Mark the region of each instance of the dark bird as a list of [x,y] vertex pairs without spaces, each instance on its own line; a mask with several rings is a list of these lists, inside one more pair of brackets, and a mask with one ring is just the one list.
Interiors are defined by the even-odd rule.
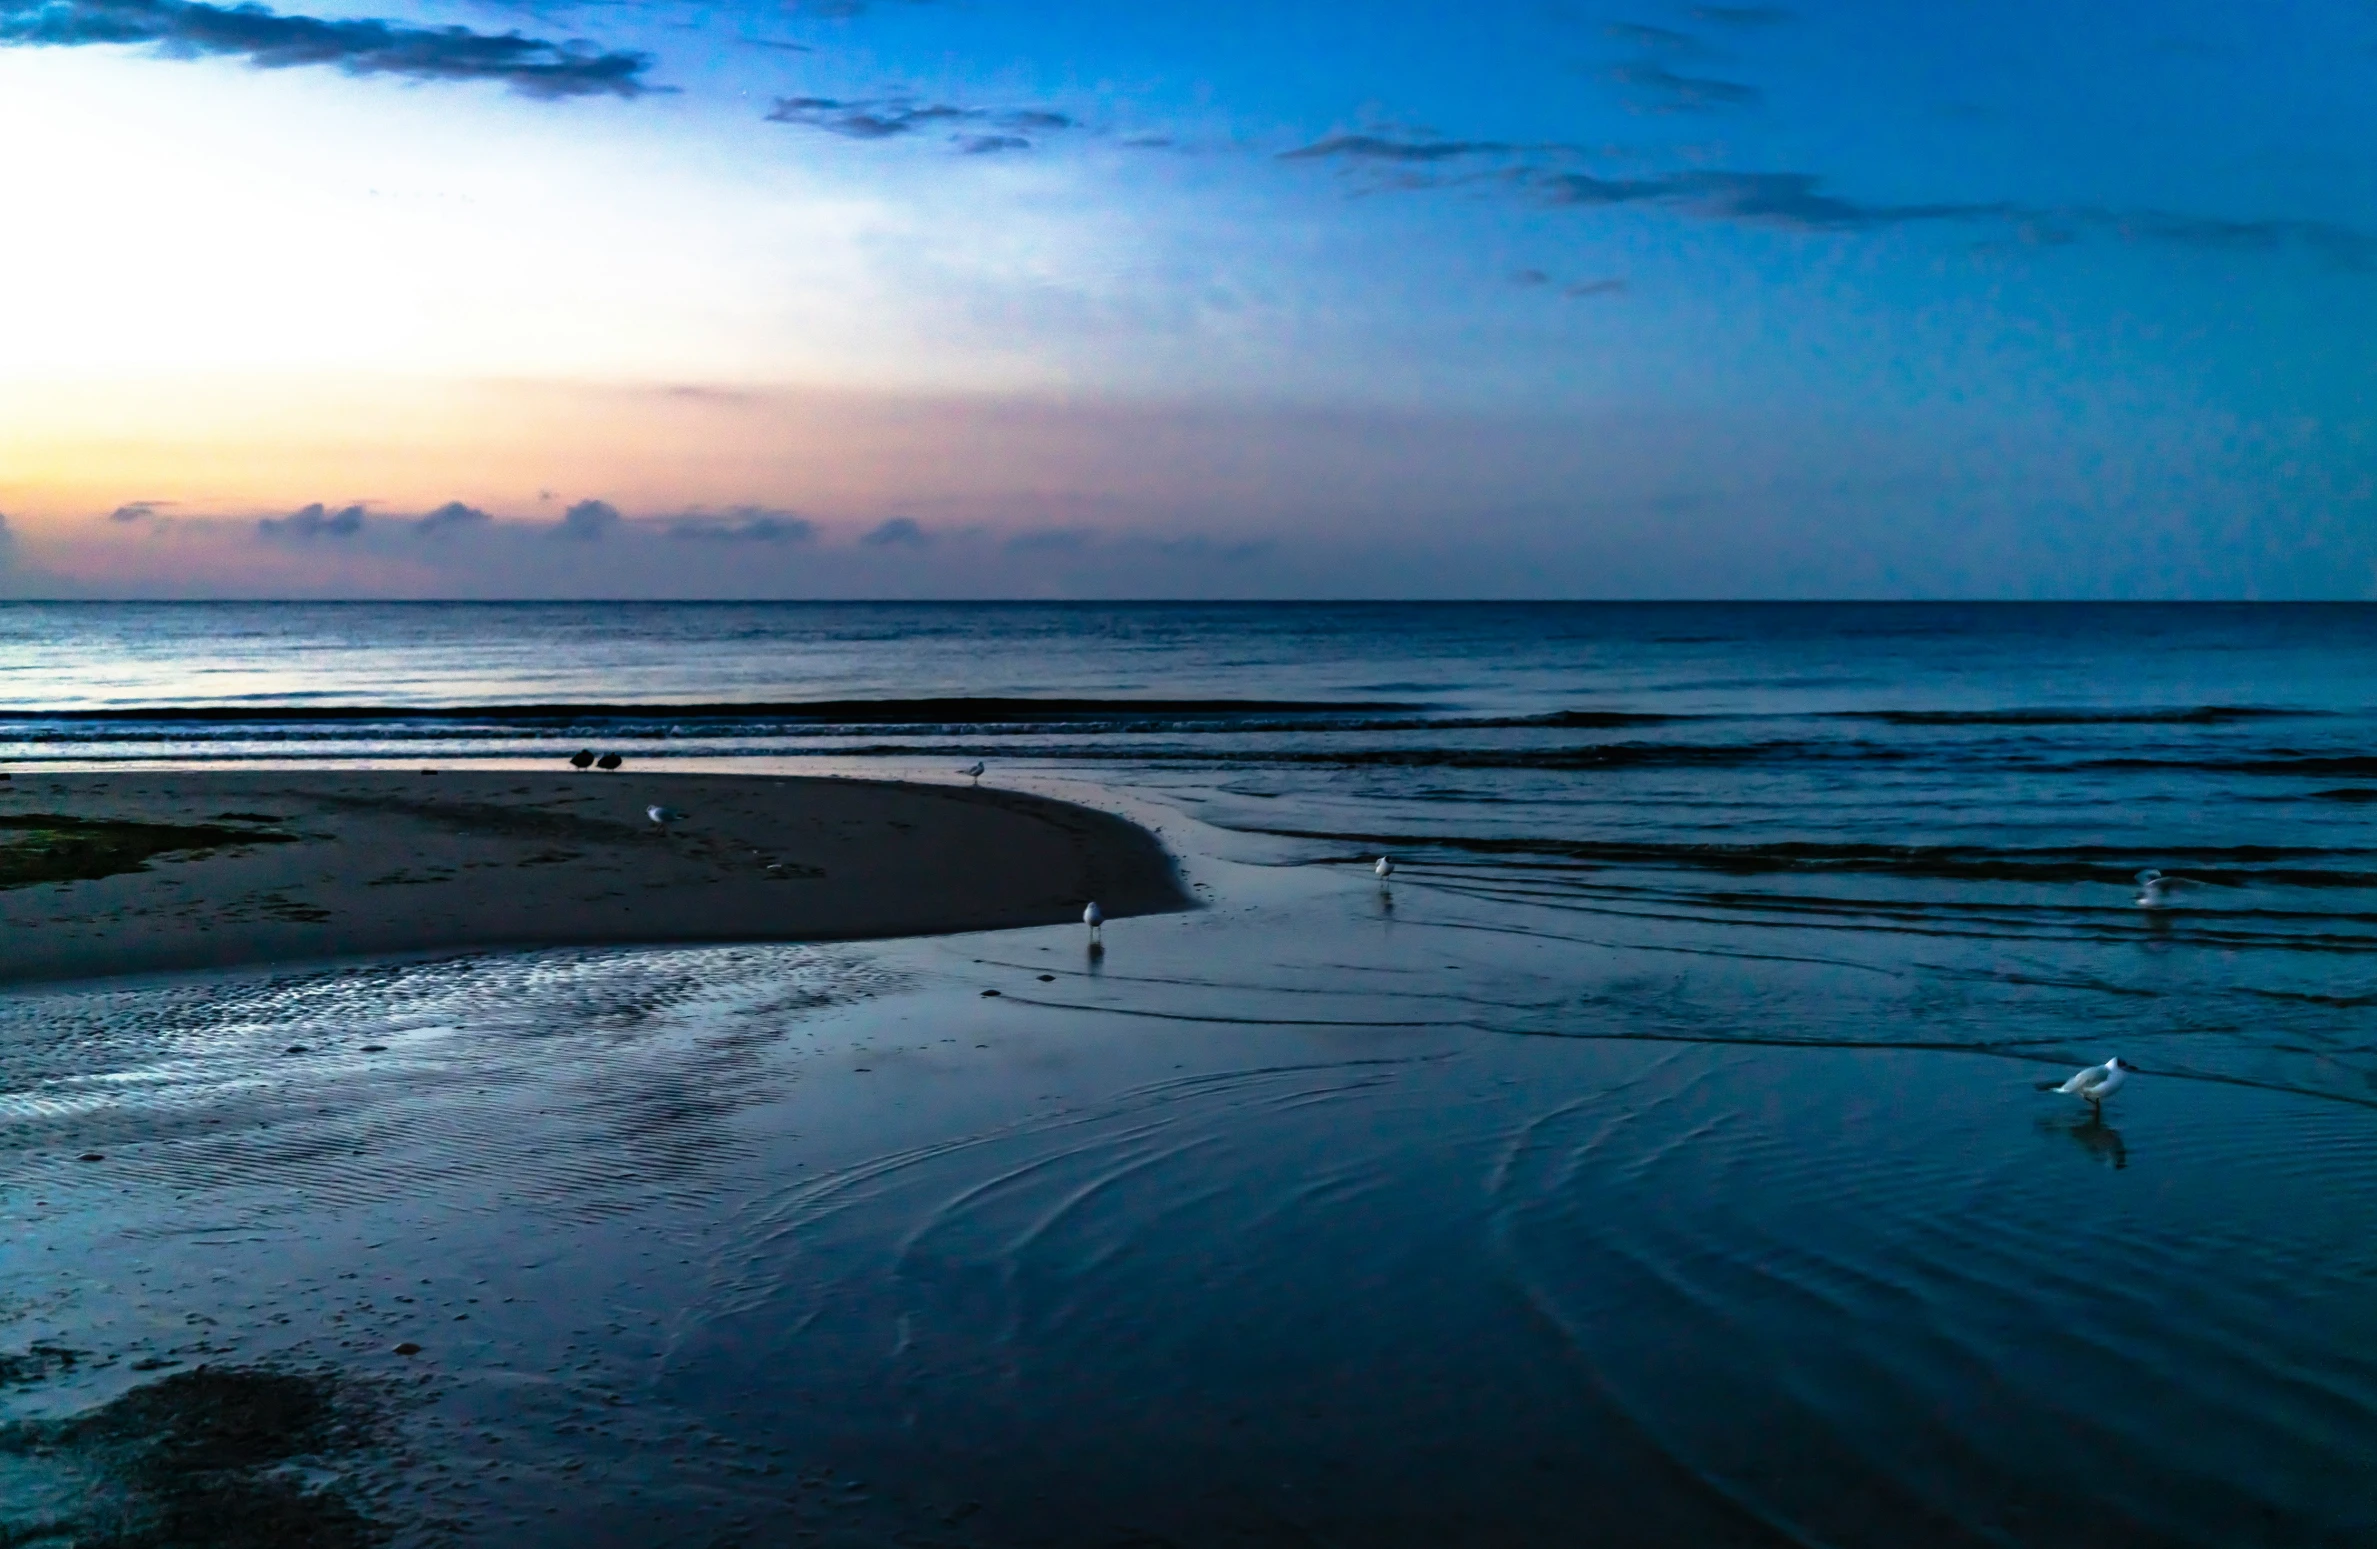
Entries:
[[613,752],[604,754],[594,762],[598,768],[605,771],[614,771],[621,767],[623,763],[622,755]]
[[596,761],[596,756],[590,749],[582,749],[571,757],[569,761],[573,768],[582,771],[592,766]]

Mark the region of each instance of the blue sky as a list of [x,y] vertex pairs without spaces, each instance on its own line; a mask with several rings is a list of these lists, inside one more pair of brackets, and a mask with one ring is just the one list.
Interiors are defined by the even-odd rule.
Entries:
[[[0,0],[0,132],[41,152],[0,172],[19,236],[1,252],[0,482],[9,590],[56,595],[1144,595],[2377,596],[2377,5],[1080,5],[884,0],[764,7],[597,4],[224,8],[157,0]],[[594,501],[622,519],[573,537],[565,513]],[[422,525],[457,503],[488,520]],[[316,504],[353,522],[290,522]]]

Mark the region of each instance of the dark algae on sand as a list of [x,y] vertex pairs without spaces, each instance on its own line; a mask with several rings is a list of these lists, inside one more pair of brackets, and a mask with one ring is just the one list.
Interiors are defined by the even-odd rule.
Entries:
[[92,880],[146,869],[151,860],[160,856],[194,857],[217,851],[260,844],[293,842],[295,836],[266,829],[209,824],[182,825],[90,818],[54,813],[0,814],[0,887]]
[[228,1366],[203,1366],[147,1383],[81,1415],[0,1426],[0,1464],[51,1482],[60,1509],[28,1518],[21,1498],[0,1509],[0,1546],[12,1549],[363,1549],[388,1537],[335,1487],[310,1483],[301,1465],[331,1462],[370,1445],[373,1412],[326,1374]]

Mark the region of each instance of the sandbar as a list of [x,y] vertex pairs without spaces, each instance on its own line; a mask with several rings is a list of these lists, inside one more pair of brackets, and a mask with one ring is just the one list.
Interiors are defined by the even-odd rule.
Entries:
[[[616,771],[230,770],[18,774],[0,785],[0,982],[59,980],[447,950],[605,944],[850,940],[1075,922],[1091,898],[1113,919],[1191,907],[1170,860],[1155,837],[1123,819],[1065,802],[994,788],[829,778]],[[684,814],[665,826],[647,817],[652,804]]]

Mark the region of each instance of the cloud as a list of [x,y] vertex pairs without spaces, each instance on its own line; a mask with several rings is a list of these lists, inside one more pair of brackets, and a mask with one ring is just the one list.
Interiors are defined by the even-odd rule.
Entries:
[[489,513],[457,501],[451,501],[417,518],[412,529],[421,536],[438,536],[460,531],[482,528],[493,520]]
[[1605,35],[1617,41],[1645,49],[1681,52],[1695,52],[1702,48],[1698,40],[1685,33],[1664,27],[1634,22],[1615,22],[1604,27]]
[[810,542],[816,535],[815,523],[792,513],[756,507],[736,507],[717,515],[691,511],[673,521],[668,530],[672,538],[705,542],[790,544]]
[[1707,112],[1730,108],[1755,106],[1764,99],[1757,87],[1742,83],[1680,74],[1656,63],[1642,62],[1614,67],[1607,74],[1611,80],[1631,90],[1655,112]]
[[589,498],[568,507],[561,521],[547,530],[552,536],[583,542],[594,542],[603,538],[623,520],[616,507],[603,500]]
[[1342,134],[1331,136],[1302,147],[1279,153],[1279,159],[1290,160],[1337,158],[1405,163],[1432,163],[1469,157],[1513,154],[1523,148],[1506,142],[1445,140],[1397,140],[1370,134]]
[[1620,276],[1573,283],[1563,288],[1562,295],[1567,298],[1578,299],[1623,293],[1629,288],[1629,282]]
[[947,105],[917,105],[900,102],[870,102],[811,97],[778,98],[765,121],[809,126],[849,138],[868,140],[886,139],[910,133],[927,124],[981,117],[978,112]]
[[[789,8],[804,13],[832,19],[848,19],[864,14],[873,8],[872,0],[793,0]],[[911,4],[929,4],[933,0],[905,0]]]
[[1511,273],[1511,282],[1522,287],[1540,287],[1548,285],[1552,282],[1552,276],[1542,269],[1524,268]]
[[1745,29],[1754,29],[1783,24],[1796,18],[1796,13],[1783,7],[1758,5],[1742,6],[1726,6],[1710,5],[1693,7],[1689,14],[1697,20],[1723,26]]
[[1696,172],[1637,179],[1605,179],[1582,173],[1540,174],[1531,180],[1542,196],[1557,204],[1594,206],[1645,203],[1672,205],[1704,218],[1814,230],[1855,230],[1924,221],[1984,218],[2012,213],[2009,205],[1995,203],[1862,204],[1818,191],[1821,178],[1801,173]]
[[1021,555],[1081,552],[1095,542],[1095,534],[1085,529],[1068,528],[1027,531],[1010,536],[1002,546],[1007,553]]
[[654,89],[641,78],[654,61],[641,52],[595,52],[587,45],[475,32],[463,27],[423,28],[374,19],[332,20],[274,12],[258,5],[220,6],[176,0],[0,0],[0,47],[153,44],[169,57],[234,56],[262,69],[331,65],[353,75],[388,74],[419,80],[500,82],[527,96],[550,99],[595,95],[637,96]]
[[900,517],[887,520],[862,536],[860,542],[867,547],[902,547],[923,548],[931,545],[936,538],[912,518]]
[[[2042,209],[2006,201],[1862,202],[1824,191],[1821,176],[1796,172],[1693,171],[1620,178],[1558,169],[1561,162],[1588,154],[1584,146],[1453,139],[1407,139],[1368,133],[1333,135],[1278,155],[1283,160],[1331,159],[1408,168],[1472,158],[1518,158],[1518,165],[1463,177],[1493,176],[1552,204],[1573,206],[1658,205],[1698,218],[1812,231],[1852,232],[1927,222],[2003,221],[2016,223],[2020,240],[2030,245],[2056,245],[2073,241],[2072,228],[2094,228],[2131,240],[2204,250],[2246,253],[2300,249],[2349,270],[2377,269],[2377,233],[2338,223],[2289,218],[2231,219],[2152,210]],[[1626,288],[1624,280],[1603,280],[1565,289],[1572,296],[1614,294]],[[1416,173],[1395,176],[1388,185],[1414,189],[1439,185]],[[1552,282],[1541,270],[1521,269],[1510,278],[1525,287]],[[1630,77],[1639,81],[1659,67],[1639,66]]]
[[108,520],[114,523],[127,524],[150,520],[157,516],[162,508],[174,503],[169,501],[153,500],[141,500],[122,504],[109,513]]
[[2356,228],[2328,222],[2296,219],[2226,219],[2148,210],[2076,212],[2074,216],[2108,226],[2124,237],[2217,252],[2268,252],[2296,246],[2307,249],[2346,269],[2377,268],[2377,236]]
[[266,539],[304,541],[326,536],[339,538],[350,537],[361,531],[366,517],[365,507],[357,503],[332,511],[316,501],[285,517],[260,519],[257,523],[258,534]]
[[1067,131],[1081,127],[1070,115],[1044,109],[998,111],[936,103],[920,104],[902,97],[853,100],[817,97],[777,98],[765,121],[809,127],[850,139],[876,141],[898,138],[943,125],[986,124],[1004,133],[952,134],[951,140],[963,154],[983,154],[1031,148],[1029,135]]

